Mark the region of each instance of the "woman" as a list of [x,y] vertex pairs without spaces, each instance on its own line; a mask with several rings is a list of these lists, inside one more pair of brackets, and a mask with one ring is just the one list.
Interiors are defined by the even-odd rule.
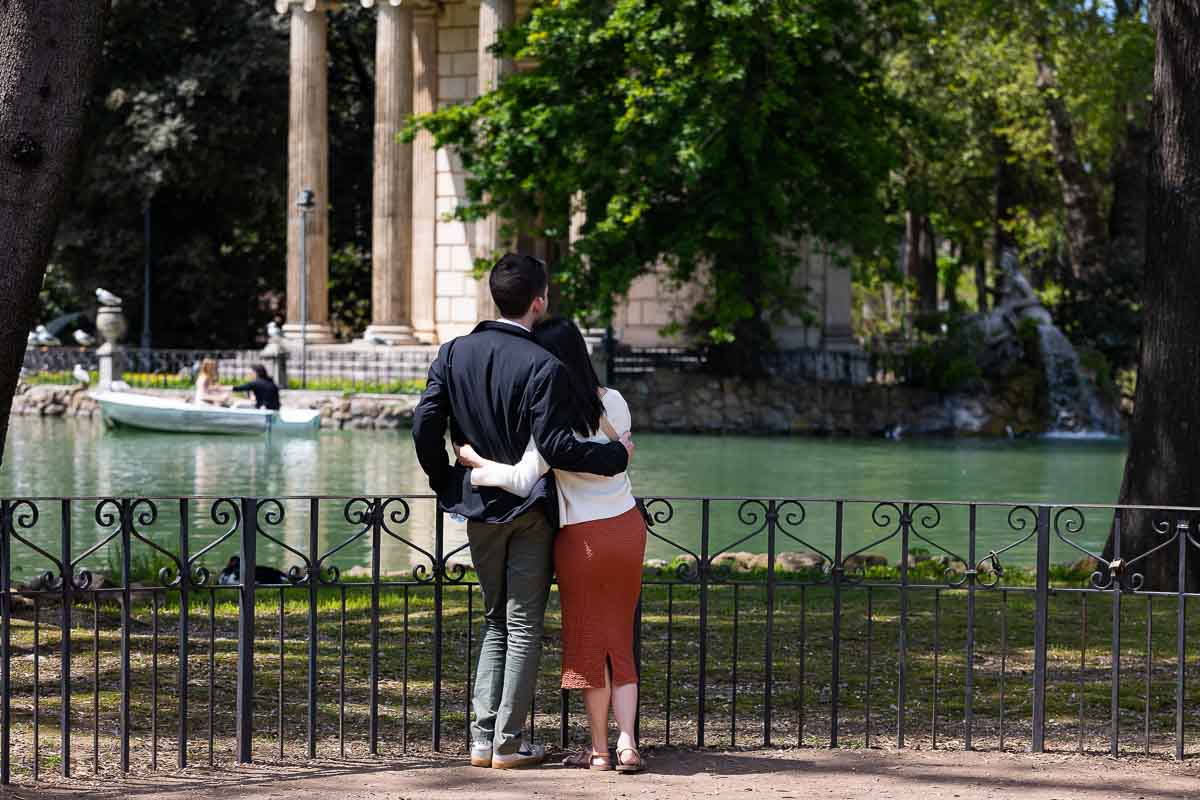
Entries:
[[220,385],[217,362],[213,359],[207,357],[201,363],[195,383],[195,393],[194,402],[198,404],[205,404],[222,405],[229,399],[229,391]]
[[[619,729],[615,768],[618,772],[640,772],[645,768],[634,736],[638,686],[632,644],[635,609],[640,595],[646,528],[626,473],[611,477],[555,470],[561,529],[556,537],[554,554],[562,611],[563,665],[561,687],[582,690],[590,724],[592,748],[564,759],[564,765],[601,770],[615,769],[608,746],[608,716],[610,704]],[[574,427],[579,440],[600,442],[615,441],[632,428],[629,408],[617,390],[601,388],[580,330],[569,320],[550,320],[535,327],[534,338],[561,361],[566,368],[577,414]],[[471,469],[472,484],[498,487],[525,497],[549,467],[531,443],[520,463],[510,466],[480,458],[469,444],[458,448],[459,460]]]

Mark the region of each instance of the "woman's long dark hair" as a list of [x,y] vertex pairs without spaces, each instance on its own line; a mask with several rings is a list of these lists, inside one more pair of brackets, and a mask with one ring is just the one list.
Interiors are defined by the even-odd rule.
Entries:
[[542,322],[535,327],[533,333],[535,340],[558,359],[566,368],[572,400],[573,429],[582,436],[592,436],[599,427],[599,421],[605,409],[599,395],[600,383],[581,331],[574,323],[567,319],[557,318]]

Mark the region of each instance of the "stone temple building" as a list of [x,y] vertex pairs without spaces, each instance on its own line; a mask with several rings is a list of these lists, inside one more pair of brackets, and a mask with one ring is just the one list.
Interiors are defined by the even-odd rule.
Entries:
[[[440,343],[469,331],[481,319],[495,315],[484,283],[472,277],[473,259],[515,247],[537,253],[543,242],[500,243],[495,221],[467,224],[445,218],[465,197],[464,174],[452,153],[434,148],[430,135],[422,133],[411,145],[396,139],[408,116],[468,101],[493,87],[512,66],[488,52],[500,30],[528,11],[529,0],[357,0],[377,14],[373,205],[372,322],[361,341],[401,346]],[[328,158],[329,154],[327,20],[339,5],[329,0],[274,0],[278,13],[290,15],[290,88],[288,153],[289,193],[286,338],[301,337],[301,213],[294,201],[303,188],[315,192],[316,206],[306,214],[304,248],[307,278],[305,338],[312,344],[332,343],[328,296]],[[850,326],[850,273],[814,248],[807,248],[807,265],[799,279],[809,287],[815,322],[779,331],[781,345],[790,348],[837,350],[854,349]],[[671,344],[659,332],[690,305],[688,289],[676,290],[653,274],[636,280],[612,322],[618,340],[636,346]]]

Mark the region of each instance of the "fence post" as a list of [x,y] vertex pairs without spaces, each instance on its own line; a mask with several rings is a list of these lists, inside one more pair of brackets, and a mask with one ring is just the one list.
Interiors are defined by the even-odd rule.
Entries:
[[[839,748],[839,716],[842,599],[843,561],[843,534],[844,504],[839,499],[835,506],[835,537],[834,562],[831,566],[833,601],[831,668],[830,747]],[[802,640],[802,647],[807,645]],[[867,734],[869,741],[869,730]]]
[[11,546],[10,525],[12,509],[10,501],[4,499],[0,504],[0,650],[4,651],[0,665],[0,785],[10,785],[11,675],[11,579],[10,558]]
[[900,577],[899,600],[898,663],[897,698],[897,728],[896,741],[897,747],[903,748],[905,731],[907,688],[908,615],[909,611],[908,598],[909,579],[908,575],[909,539],[912,518],[910,504],[906,502],[903,506],[900,519],[901,531]]
[[[1176,686],[1176,712],[1175,717],[1176,729],[1175,758],[1181,762],[1185,755],[1184,741],[1185,719],[1186,635],[1186,623],[1187,557],[1190,522],[1180,517],[1177,522],[1178,550],[1177,581],[1177,663]],[[1117,535],[1119,538],[1120,511],[1116,514]]]
[[179,537],[179,556],[181,566],[179,576],[180,609],[179,614],[178,659],[179,664],[177,689],[179,706],[178,727],[178,747],[177,762],[179,770],[187,767],[188,751],[188,669],[190,625],[190,592],[192,576],[190,561],[189,536],[189,520],[190,508],[188,499],[180,499],[179,504],[180,530]]
[[241,585],[239,592],[239,613],[237,659],[236,730],[238,763],[250,763],[252,759],[254,668],[256,544],[258,502],[256,498],[243,498],[241,502],[242,525],[240,547]]
[[433,634],[434,642],[433,665],[433,699],[432,746],[433,752],[440,752],[443,654],[443,588],[444,566],[444,514],[439,507],[436,512],[435,542],[434,587],[433,585],[434,601]]
[[378,754],[379,706],[379,620],[381,568],[381,539],[384,498],[376,498],[372,501],[371,512],[371,568],[369,648],[369,716],[368,745],[369,753],[373,756]]
[[1031,751],[1037,753],[1044,752],[1047,659],[1047,630],[1048,620],[1050,540],[1049,536],[1050,518],[1050,507],[1040,506],[1038,510],[1037,529],[1034,640],[1034,679],[1033,686]]
[[308,758],[316,758],[318,689],[317,674],[319,649],[318,644],[318,590],[320,581],[319,524],[319,499],[313,497],[310,501],[309,522],[309,539],[308,550],[311,567],[308,577],[309,610],[308,629],[308,689],[307,734]]
[[697,732],[697,747],[705,747],[707,659],[707,613],[708,591],[708,560],[710,513],[710,500],[704,499],[702,504],[701,552],[697,567],[699,584],[699,675],[697,701],[698,705]]
[[127,498],[120,501],[121,595],[120,660],[120,767],[123,774],[129,772],[129,737],[131,725],[131,698],[132,684],[130,678],[130,637],[132,596],[131,587],[131,558],[133,501]]
[[779,512],[776,500],[770,500],[768,506],[767,517],[768,551],[767,583],[766,594],[767,605],[765,631],[764,674],[763,690],[764,694],[763,733],[763,747],[771,747],[773,675],[774,621],[776,582],[775,570],[776,526]]
[[63,777],[71,777],[71,640],[73,597],[73,570],[71,566],[72,551],[71,542],[71,501],[64,498],[61,502],[61,524],[60,533],[62,593],[60,613],[61,638],[60,643],[60,716],[61,768]]

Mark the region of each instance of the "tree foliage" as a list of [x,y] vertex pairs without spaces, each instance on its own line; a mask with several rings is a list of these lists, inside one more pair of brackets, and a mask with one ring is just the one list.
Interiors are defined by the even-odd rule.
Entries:
[[523,233],[566,240],[573,210],[587,213],[578,238],[556,269],[565,301],[577,312],[605,318],[634,278],[662,264],[674,281],[699,283],[703,297],[694,310],[695,329],[709,342],[765,343],[765,323],[802,309],[804,297],[792,278],[799,258],[788,244],[805,236],[865,250],[877,245],[881,219],[879,187],[893,158],[888,140],[878,61],[869,46],[871,30],[860,3],[843,0],[558,0],[535,5],[529,17],[504,35],[498,51],[526,67],[472,103],[442,110],[417,121],[442,145],[456,148],[468,173],[469,203],[455,212],[466,221],[497,211],[507,221],[509,239]]
[[[152,322],[155,346],[245,346],[261,339],[267,319],[282,313],[284,288],[288,78],[287,17],[276,14],[272,3],[255,0],[213,0],[201,4],[161,0],[124,0],[114,4],[104,46],[103,69],[92,99],[84,167],[57,242],[52,264],[59,292],[43,298],[43,319],[68,302],[61,289],[69,287],[75,310],[92,308],[91,293],[98,284],[124,296],[134,338],[141,327],[142,268],[145,252],[142,209],[150,206],[153,263]],[[374,15],[360,8],[337,12],[330,19],[331,288],[335,287],[334,323],[350,332],[361,324],[362,306],[370,294],[370,229]]]
[[884,52],[885,86],[911,113],[895,117],[902,158],[890,181],[891,221],[896,239],[902,238],[904,213],[921,214],[963,260],[985,269],[1003,247],[1015,246],[1060,323],[1077,342],[1097,346],[1118,364],[1132,363],[1138,331],[1137,273],[1144,251],[1144,192],[1149,90],[1154,50],[1146,6],[1138,2],[1100,3],[970,0],[918,0],[912,22]]

